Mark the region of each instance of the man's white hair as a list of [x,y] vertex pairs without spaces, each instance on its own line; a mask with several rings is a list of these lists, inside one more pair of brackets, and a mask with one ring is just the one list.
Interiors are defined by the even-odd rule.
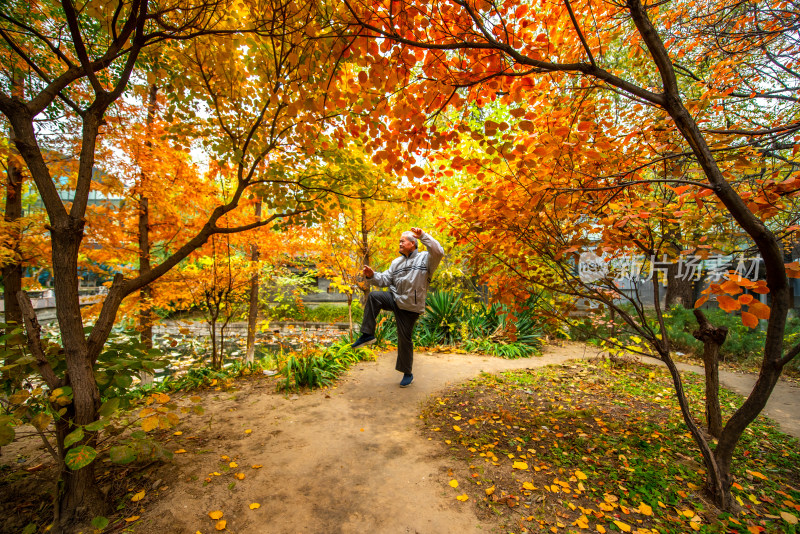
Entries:
[[413,243],[416,249],[418,246],[418,241],[416,236],[410,231],[404,231],[401,235],[401,237],[405,237],[405,238]]

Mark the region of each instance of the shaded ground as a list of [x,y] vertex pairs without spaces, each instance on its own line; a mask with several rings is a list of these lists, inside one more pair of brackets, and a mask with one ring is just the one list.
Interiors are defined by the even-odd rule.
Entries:
[[[415,383],[405,390],[397,387],[400,376],[394,369],[394,353],[384,354],[376,361],[356,365],[335,388],[296,395],[275,393],[275,379],[263,377],[236,382],[235,389],[202,392],[205,415],[185,415],[166,446],[173,451],[185,450],[166,465],[130,469],[124,481],[111,484],[114,505],[132,519],[124,528],[128,531],[146,534],[213,532],[215,524],[207,512],[222,510],[227,532],[246,533],[439,533],[492,532],[497,523],[477,517],[471,503],[454,502],[440,446],[422,435],[418,418],[423,404],[435,393],[484,372],[538,367],[593,355],[581,344],[568,344],[561,347],[548,347],[543,356],[524,360],[507,360],[473,355],[420,353],[415,356]],[[797,418],[800,413],[800,390],[781,383],[776,389],[766,411],[789,433],[800,435]],[[48,461],[43,452],[16,457],[13,448],[3,448],[3,462],[31,468]],[[722,383],[746,395],[752,387],[753,377],[721,373]],[[52,485],[46,468],[27,476],[30,491],[46,492]],[[24,512],[48,514],[32,493]],[[6,507],[0,511],[7,518],[21,508],[17,498],[14,509]],[[130,498],[144,489],[144,497],[133,503]],[[24,491],[7,486],[1,491]]]

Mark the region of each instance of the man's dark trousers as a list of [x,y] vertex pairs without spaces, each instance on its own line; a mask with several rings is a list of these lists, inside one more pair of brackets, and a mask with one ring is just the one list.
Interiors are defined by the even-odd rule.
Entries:
[[398,352],[396,364],[396,370],[407,374],[412,374],[413,356],[413,344],[412,337],[414,325],[421,314],[398,308],[393,295],[390,291],[374,291],[369,293],[366,303],[361,328],[361,334],[375,335],[376,320],[380,310],[393,311],[396,320],[398,335]]

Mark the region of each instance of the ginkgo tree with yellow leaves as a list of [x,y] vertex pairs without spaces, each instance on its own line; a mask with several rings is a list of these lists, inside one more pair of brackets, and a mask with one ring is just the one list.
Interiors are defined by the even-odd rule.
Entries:
[[[375,127],[376,158],[392,169],[410,165],[408,153],[457,145],[459,134],[485,140],[485,156],[450,153],[453,166],[476,175],[482,184],[462,197],[463,223],[457,231],[459,238],[474,244],[477,263],[487,262],[487,274],[520,283],[505,285],[522,290],[537,283],[613,306],[620,291],[578,283],[572,269],[582,251],[592,250],[608,256],[650,252],[666,234],[667,226],[689,212],[717,211],[738,228],[764,262],[765,283],[730,275],[727,286],[711,285],[708,292],[741,297],[721,300],[724,309],[748,306],[747,313],[767,321],[759,382],[743,404],[726,423],[716,446],[702,434],[689,410],[656,297],[655,322],[651,323],[640,306],[622,317],[670,370],[686,424],[700,450],[707,472],[707,490],[719,508],[731,509],[731,463],[740,436],[762,410],[785,365],[800,353],[800,345],[785,346],[784,335],[791,296],[788,278],[800,274],[797,262],[785,261],[782,240],[796,230],[798,128],[796,88],[799,44],[796,34],[797,5],[780,1],[745,4],[720,0],[701,5],[680,0],[668,2],[475,2],[467,0],[372,2],[368,0],[346,0],[341,20],[359,34],[352,47],[371,68],[364,81],[378,86],[384,80],[404,87],[393,98],[393,121]],[[485,122],[484,132],[474,131],[466,122],[441,130],[439,119],[449,109],[465,113],[498,102],[512,109],[510,120]],[[769,313],[741,291],[760,288],[769,292]],[[699,235],[687,233],[700,248],[707,230]]]

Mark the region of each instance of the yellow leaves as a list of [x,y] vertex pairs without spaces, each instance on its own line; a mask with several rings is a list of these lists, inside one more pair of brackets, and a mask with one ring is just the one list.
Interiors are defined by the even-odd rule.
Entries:
[[170,399],[169,395],[162,393],[155,393],[151,395],[151,397],[155,402],[161,404],[165,404],[170,401]]
[[470,497],[466,494],[463,494],[456,497],[458,501],[464,502],[468,500],[469,498]]
[[453,425],[453,429],[457,432],[461,432],[462,429],[457,425]]
[[454,479],[452,479],[451,481],[450,479],[449,485],[454,488],[457,488],[459,485],[458,481]]
[[492,496],[495,491],[495,487],[494,485],[484,490],[487,496]]
[[519,461],[513,463],[513,469],[524,470],[528,470],[529,466],[526,462]]
[[187,452],[186,450],[181,448],[173,452],[176,454],[182,454]]
[[791,525],[797,525],[798,523],[798,518],[794,515],[790,513],[783,511],[780,512],[780,517],[785,521]]
[[252,429],[247,429],[243,432],[246,434],[250,434],[252,433]]
[[523,484],[523,488],[527,490],[534,490],[537,488],[530,482],[524,482]]
[[245,474],[243,473],[237,473],[233,475],[233,476],[239,480],[243,480],[245,478]]
[[588,478],[582,471],[578,470],[576,470],[574,474],[575,474],[575,477],[579,480],[587,480]]
[[142,429],[146,432],[153,430],[159,426],[159,420],[158,415],[153,415],[141,420],[141,425]]
[[588,518],[584,515],[583,515],[571,524],[574,526],[576,526],[581,529],[587,529],[589,525],[588,520]]
[[139,519],[140,517],[139,515],[136,515],[123,519],[127,522],[133,522]]
[[142,500],[144,498],[145,494],[145,490],[141,490],[132,496],[131,501],[134,502],[138,502]]
[[256,502],[252,503],[249,506],[250,509],[253,510],[260,508],[261,505],[258,503],[254,503]]
[[259,469],[263,467],[263,465],[259,464],[255,464],[250,467],[253,469]]
[[215,528],[217,531],[221,531],[226,529],[226,520],[220,520],[215,524]]
[[612,522],[623,532],[631,532],[632,529],[631,526],[621,521],[615,520]]
[[640,502],[640,504],[638,508],[638,512],[643,515],[650,516],[653,514],[652,507],[643,502]]
[[229,467],[233,469],[238,467],[238,465],[235,461],[231,461],[229,464]]
[[213,520],[218,520],[222,518],[224,514],[223,513],[223,512],[219,510],[215,510],[215,511],[208,512],[208,516]]

